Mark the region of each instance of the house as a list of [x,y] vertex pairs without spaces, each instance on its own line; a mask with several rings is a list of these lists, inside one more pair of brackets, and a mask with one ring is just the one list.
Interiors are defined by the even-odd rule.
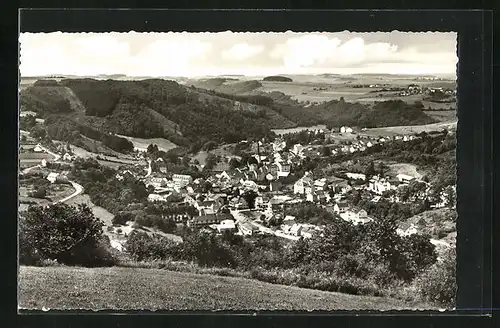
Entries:
[[195,203],[195,207],[199,210],[199,215],[208,214],[213,214],[217,212],[220,208],[222,206],[220,205],[216,202],[212,200],[207,200],[203,201],[198,201]]
[[188,222],[188,226],[191,227],[199,228],[221,223],[222,221],[230,219],[231,216],[222,214],[206,214],[204,215],[196,216]]
[[238,225],[238,227],[240,231],[243,235],[252,235],[260,230],[259,229],[259,228],[253,225],[249,222],[239,222]]
[[277,139],[272,145],[273,151],[275,152],[279,152],[285,149],[286,147],[286,142],[280,139]]
[[218,181],[227,181],[231,180],[231,179],[230,175],[226,172],[228,171],[223,171],[223,172],[215,176],[220,180]]
[[287,177],[290,173],[291,168],[289,164],[277,163],[278,168],[277,175],[279,177]]
[[312,202],[315,203],[319,202],[319,197],[317,193],[313,192],[311,193],[307,193],[306,195],[306,199],[308,202]]
[[347,203],[343,203],[344,202],[340,203],[336,203],[334,206],[334,213],[338,214],[343,213],[347,211],[349,207]]
[[301,235],[301,232],[303,228],[302,225],[297,224],[293,224],[295,225],[291,226],[288,233],[294,236],[298,236],[297,237]]
[[375,177],[371,179],[370,180],[367,189],[379,195],[381,195],[386,191],[396,189],[396,188],[391,182],[384,179],[379,179]]
[[396,233],[400,236],[409,236],[418,233],[418,231],[415,225],[413,223],[408,227],[401,227],[396,229]]
[[312,191],[312,187],[313,183],[312,179],[307,173],[305,176],[295,182],[294,187],[294,193],[297,194],[304,194]]
[[53,172],[49,173],[49,174],[46,179],[52,183],[55,183],[59,175],[59,173]]
[[350,172],[346,173],[346,176],[351,179],[358,180],[366,180],[366,176],[365,174],[357,173],[353,173]]
[[164,162],[163,158],[159,157],[154,161],[157,162]]
[[221,221],[216,227],[217,231],[220,233],[224,231],[231,231],[236,229],[236,226],[234,220],[228,219]]
[[166,200],[167,199],[163,196],[158,194],[149,194],[148,197],[148,201],[153,202],[160,201],[165,202]]
[[193,182],[193,178],[189,175],[174,174],[172,177],[172,179],[175,184],[176,188],[181,188],[186,186]]
[[295,217],[293,216],[287,215],[283,220],[283,225],[294,226],[292,225],[296,224]]
[[302,156],[303,151],[305,147],[300,144],[295,144],[292,149],[291,152],[297,156]]
[[33,150],[35,152],[42,152],[44,151],[40,144],[37,144]]
[[343,126],[342,126],[340,130],[340,133],[352,133],[353,131],[353,129],[349,127]]
[[302,230],[301,231],[301,236],[306,239],[312,238],[317,232],[317,230],[312,227],[308,226],[303,226]]
[[363,209],[361,209],[357,214],[359,218],[367,218],[368,216],[367,211]]
[[63,160],[66,161],[72,161],[73,159],[73,155],[72,157],[69,153],[65,153],[63,156]]
[[315,181],[314,182],[314,190],[317,191],[323,191],[327,190],[327,182],[326,178],[321,178],[323,179],[319,179]]
[[47,166],[47,162],[46,159],[42,159],[41,163],[42,167],[46,167]]

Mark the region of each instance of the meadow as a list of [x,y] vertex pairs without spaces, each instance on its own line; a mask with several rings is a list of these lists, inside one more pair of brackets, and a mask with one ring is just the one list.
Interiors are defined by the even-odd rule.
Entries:
[[136,310],[146,308],[150,310],[328,310],[381,310],[422,308],[422,304],[407,304],[393,298],[360,296],[306,289],[296,287],[276,285],[243,278],[176,272],[158,269],[128,268],[113,267],[109,268],[51,267],[37,267],[21,266],[19,272],[19,308],[24,309],[39,309],[43,307],[51,309],[87,309]]

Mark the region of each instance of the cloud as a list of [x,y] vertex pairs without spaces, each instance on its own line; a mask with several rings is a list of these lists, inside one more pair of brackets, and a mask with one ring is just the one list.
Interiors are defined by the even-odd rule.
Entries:
[[112,57],[119,56],[123,57],[129,54],[129,47],[128,43],[124,42],[120,42],[111,36],[105,34],[79,38],[75,39],[73,42],[83,56],[102,57]]
[[244,74],[248,75],[337,73],[346,74],[352,73],[409,72],[423,71],[427,74],[438,73],[455,73],[457,60],[456,49],[456,33],[406,33],[402,32],[352,33],[348,32],[332,33],[235,33],[229,32],[213,33],[58,33],[24,33],[20,35],[21,49],[21,61],[20,68],[22,76],[60,74],[91,75],[121,73],[130,75],[153,76],[183,75],[188,76],[203,75],[210,71],[219,74]]
[[183,72],[190,76],[193,66],[196,66],[195,59],[202,60],[212,51],[212,44],[196,40],[159,40],[151,43],[135,57],[133,58],[136,68],[140,71],[139,76],[140,74],[156,76],[165,75],[183,75]]
[[286,43],[277,45],[270,55],[274,58],[281,58],[285,67],[289,68],[330,66],[331,67],[344,67],[348,65],[353,65],[360,64],[368,58],[375,61],[395,53],[398,46],[387,43],[372,43],[366,44],[363,38],[359,37],[352,38],[344,42],[335,37],[331,38],[321,35],[307,35],[301,37],[288,39]]
[[230,60],[245,60],[258,54],[263,52],[265,48],[263,45],[250,45],[246,43],[237,43],[230,48],[221,52],[222,58]]

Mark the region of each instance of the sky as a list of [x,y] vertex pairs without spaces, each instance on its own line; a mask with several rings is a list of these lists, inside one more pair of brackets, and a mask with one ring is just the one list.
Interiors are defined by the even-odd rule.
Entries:
[[281,74],[354,74],[369,73],[402,74],[456,75],[457,56],[456,33],[431,32],[427,33],[390,32],[360,33],[343,32],[333,33],[234,33],[229,31],[217,33],[133,33],[21,33],[20,38],[20,76],[66,75],[93,76],[103,74],[124,74],[130,76],[180,76],[189,77],[223,75],[263,76]]

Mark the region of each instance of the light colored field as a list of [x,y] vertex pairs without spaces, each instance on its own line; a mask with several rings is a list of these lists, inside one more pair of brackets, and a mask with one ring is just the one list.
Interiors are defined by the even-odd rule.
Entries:
[[396,163],[398,164],[393,164],[389,165],[390,170],[391,170],[394,175],[401,174],[403,174],[411,176],[417,179],[421,179],[422,178],[422,174],[417,171],[417,169],[416,165],[404,163]]
[[40,163],[42,159],[51,160],[53,159],[53,156],[44,152],[37,153],[35,152],[24,152],[19,154],[19,158],[21,161],[30,160],[38,160]]
[[45,267],[31,267],[21,266],[19,272],[19,307],[23,309],[39,309],[43,307],[53,309],[109,309],[132,310],[142,309],[155,310],[159,309],[166,310],[337,310],[342,309],[351,310],[359,309],[382,310],[410,308],[412,306],[401,301],[389,298],[358,296],[270,284],[247,279],[177,272],[155,269],[125,268],[114,267],[109,268]]
[[457,121],[453,122],[442,122],[423,125],[403,126],[398,126],[378,128],[370,128],[365,131],[359,132],[359,135],[374,136],[387,136],[402,135],[417,134],[422,132],[426,132],[441,131],[445,129],[450,130],[456,130],[457,125]]
[[143,150],[146,150],[149,145],[151,144],[155,144],[157,145],[159,150],[162,150],[166,152],[172,149],[177,147],[177,145],[170,141],[166,139],[162,138],[152,138],[148,139],[131,137],[121,135],[117,135],[119,136],[127,139],[132,142],[135,148]]

